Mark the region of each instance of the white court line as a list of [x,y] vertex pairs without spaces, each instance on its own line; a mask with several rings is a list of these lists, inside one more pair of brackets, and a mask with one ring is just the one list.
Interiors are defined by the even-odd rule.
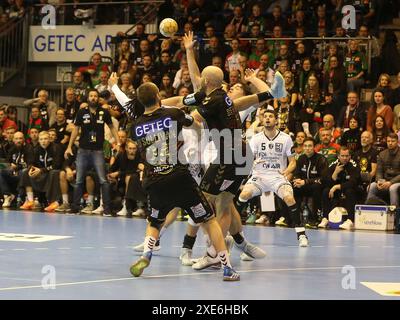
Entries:
[[36,250],[47,250],[50,248],[33,248]]
[[12,249],[12,251],[26,251],[26,249],[20,248],[15,248],[17,249]]
[[71,248],[69,247],[60,247],[62,248],[57,248],[57,250],[71,250]]
[[117,247],[112,246],[109,246],[105,247],[102,248],[106,249],[116,249]]
[[338,246],[338,245],[334,247],[339,248],[346,248],[348,246],[340,246],[342,245]]
[[94,247],[88,247],[90,246],[86,247],[80,247],[80,249],[94,249]]
[[[161,275],[145,276],[136,278],[132,277],[118,278],[95,280],[84,281],[74,282],[68,282],[56,284],[56,287],[70,286],[75,285],[89,284],[102,283],[124,281],[129,281],[145,279],[170,278],[174,277],[195,276],[201,276],[210,275],[221,274],[221,271],[214,271],[212,272],[201,272],[189,273],[167,274]],[[298,268],[286,268],[264,269],[238,270],[239,273],[269,272],[286,271],[304,271],[327,270],[342,270],[343,266],[334,266],[332,267],[320,267]],[[22,286],[8,287],[0,288],[0,292],[5,291],[28,289],[42,288],[42,285],[36,285],[34,286]],[[356,269],[369,269],[392,268],[400,268],[400,264],[399,266],[365,266],[353,267]]]
[[361,248],[370,248],[370,246],[363,245],[361,245],[357,247]]
[[310,247],[317,248],[324,248],[326,246],[312,246]]

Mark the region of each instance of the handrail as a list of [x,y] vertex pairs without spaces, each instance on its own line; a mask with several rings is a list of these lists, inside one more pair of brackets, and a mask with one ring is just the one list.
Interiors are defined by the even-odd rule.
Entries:
[[129,32],[135,28],[137,24],[141,23],[143,21],[149,16],[154,13],[154,11],[158,10],[158,9],[160,6],[160,4],[157,5],[151,10],[142,17],[140,18],[138,22],[137,22],[131,27],[126,31],[125,32],[124,34],[127,35],[128,33]]

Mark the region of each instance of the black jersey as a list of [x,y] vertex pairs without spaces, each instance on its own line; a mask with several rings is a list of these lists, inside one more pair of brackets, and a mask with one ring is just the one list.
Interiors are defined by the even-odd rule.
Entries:
[[180,163],[178,155],[179,149],[183,144],[183,141],[179,141],[178,138],[183,126],[190,126],[193,122],[193,118],[177,108],[170,108],[160,107],[152,113],[141,115],[134,123],[132,136],[137,143],[142,160],[145,165],[145,169],[146,183],[157,181],[164,176],[176,172],[188,170],[185,164]]

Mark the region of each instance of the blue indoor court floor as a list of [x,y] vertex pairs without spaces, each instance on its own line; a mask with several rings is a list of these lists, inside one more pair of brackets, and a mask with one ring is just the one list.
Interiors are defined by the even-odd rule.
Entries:
[[[151,264],[140,278],[133,278],[129,272],[129,266],[139,255],[132,250],[132,246],[141,242],[144,234],[145,219],[109,218],[94,216],[79,216],[13,211],[0,211],[0,300],[9,299],[119,299],[146,300],[205,299],[209,300],[298,299],[400,299],[400,235],[382,232],[355,232],[331,230],[308,230],[311,247],[299,249],[294,230],[285,228],[252,226],[243,227],[247,238],[267,251],[267,258],[255,261],[240,261],[238,249],[233,249],[231,256],[233,265],[241,274],[241,282],[223,282],[220,270],[196,271],[189,267],[182,267],[178,258],[186,226],[185,222],[175,222],[166,232],[161,241],[161,249],[153,258]],[[198,256],[204,252],[204,241],[201,235],[195,246],[194,255]],[[53,285],[55,279],[55,289],[44,289],[43,285]],[[378,292],[394,295],[385,296]],[[367,287],[364,282],[372,283]],[[382,288],[378,283],[385,283]]]

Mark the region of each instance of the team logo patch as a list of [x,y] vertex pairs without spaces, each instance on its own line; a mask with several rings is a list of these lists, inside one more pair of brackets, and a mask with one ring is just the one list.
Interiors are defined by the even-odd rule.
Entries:
[[220,191],[223,191],[227,189],[234,181],[232,180],[224,180],[220,188]]
[[269,144],[269,149],[273,150],[272,149],[274,148],[274,144],[272,143]]
[[231,99],[227,96],[225,97],[225,101],[228,106],[232,106],[233,103]]
[[198,205],[189,208],[191,209],[193,213],[195,218],[199,218],[207,214],[207,213],[204,207],[200,202]]
[[278,152],[282,152],[283,148],[283,144],[281,143],[276,143],[275,146],[275,151]]

